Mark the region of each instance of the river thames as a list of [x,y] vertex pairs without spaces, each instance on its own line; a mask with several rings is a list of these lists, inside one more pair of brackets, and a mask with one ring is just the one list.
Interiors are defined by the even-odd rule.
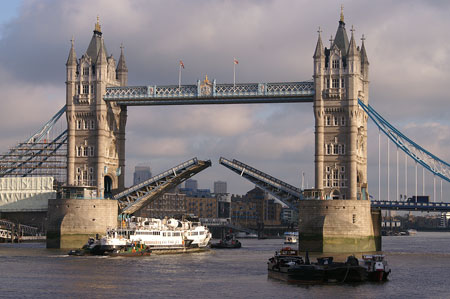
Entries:
[[388,282],[382,283],[308,285],[291,284],[267,278],[267,259],[283,246],[283,239],[242,239],[243,248],[231,250],[211,250],[207,252],[179,255],[155,255],[148,257],[74,257],[66,255],[66,251],[45,249],[45,243],[0,244],[0,298],[7,298],[157,298],[450,298],[450,232],[419,232],[414,236],[395,236],[383,237],[383,248],[392,271]]

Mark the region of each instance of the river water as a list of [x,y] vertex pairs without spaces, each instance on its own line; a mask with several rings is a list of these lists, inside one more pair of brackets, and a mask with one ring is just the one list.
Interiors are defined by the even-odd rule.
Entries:
[[65,251],[45,249],[45,243],[0,244],[0,298],[174,298],[450,298],[450,233],[419,232],[414,236],[393,236],[383,237],[383,250],[392,269],[389,281],[381,283],[311,285],[292,284],[267,278],[267,259],[283,246],[283,239],[241,239],[244,248],[232,250],[213,250],[199,253],[142,257],[74,257],[66,255]]

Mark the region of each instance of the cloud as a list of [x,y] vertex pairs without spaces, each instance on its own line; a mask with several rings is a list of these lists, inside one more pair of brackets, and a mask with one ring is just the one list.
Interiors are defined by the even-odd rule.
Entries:
[[[182,58],[186,66],[182,75],[182,84],[194,84],[206,75],[221,84],[233,81],[233,57],[238,57],[237,82],[274,82],[310,80],[312,73],[312,57],[317,39],[317,28],[321,25],[324,45],[328,45],[329,36],[336,33],[340,6],[333,1],[237,1],[181,1],[159,1],[55,0],[41,1],[25,0],[12,18],[0,26],[0,87],[2,91],[0,118],[0,146],[2,151],[37,130],[65,103],[65,64],[73,34],[78,58],[86,51],[98,14],[108,52],[118,58],[120,44],[124,43],[130,85],[153,84],[178,84],[178,60]],[[194,156],[214,160],[214,167],[197,176],[211,187],[214,179],[226,179],[233,193],[243,193],[252,186],[215,162],[221,156],[239,159],[299,186],[299,173],[305,169],[311,186],[313,178],[314,144],[314,120],[311,104],[269,105],[191,106],[169,107],[130,107],[128,111],[127,138],[127,183],[131,182],[133,166],[144,161],[150,163],[153,169],[162,171]],[[448,1],[344,1],[346,28],[355,25],[358,44],[363,32],[367,38],[365,43],[370,63],[370,103],[390,122],[426,148],[449,160],[449,109],[447,86],[450,81],[450,46],[446,40],[450,9]],[[369,164],[377,164],[377,135],[374,131],[369,149]]]

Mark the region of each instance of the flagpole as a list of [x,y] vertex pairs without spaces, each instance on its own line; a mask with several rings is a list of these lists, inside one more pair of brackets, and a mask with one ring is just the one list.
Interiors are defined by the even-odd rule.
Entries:
[[233,62],[233,86],[235,90],[235,84],[236,76],[235,72],[236,64],[235,62],[236,60],[234,57]]
[[179,63],[179,88],[181,91],[181,67],[182,69],[181,63]]

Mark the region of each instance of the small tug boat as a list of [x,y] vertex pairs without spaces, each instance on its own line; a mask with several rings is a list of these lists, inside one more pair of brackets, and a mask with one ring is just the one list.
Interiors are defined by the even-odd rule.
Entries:
[[317,263],[311,263],[307,253],[304,259],[298,255],[298,251],[294,250],[289,247],[285,247],[275,254],[268,262],[268,275],[272,278],[284,280],[290,282],[318,283],[337,282],[360,282],[368,280],[368,272],[366,268],[359,265],[358,259],[353,256],[349,256],[346,262],[333,262],[333,257],[322,257],[317,259]]
[[99,255],[119,255],[130,256],[154,254],[191,252],[205,250],[211,238],[211,234],[208,229],[199,222],[173,219],[157,219],[151,218],[131,217],[118,228],[108,229],[105,236],[101,238],[90,238],[87,243],[82,249],[69,251],[69,255],[82,255],[86,254]]
[[361,261],[361,265],[367,269],[368,275],[368,279],[371,281],[386,281],[391,271],[390,267],[388,266],[387,261],[384,259],[385,255],[362,255],[363,261]]
[[217,243],[211,243],[211,248],[230,249],[237,248],[241,248],[241,242],[238,240],[236,238],[234,234],[227,234],[226,236]]

